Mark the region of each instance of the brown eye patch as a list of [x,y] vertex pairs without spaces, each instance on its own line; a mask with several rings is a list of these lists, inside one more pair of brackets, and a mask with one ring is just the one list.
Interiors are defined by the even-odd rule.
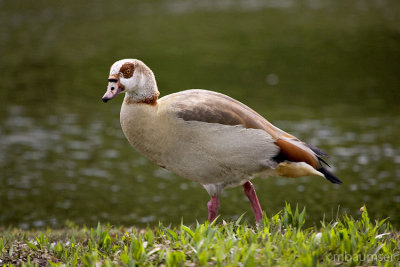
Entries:
[[120,73],[122,73],[124,78],[127,78],[125,79],[132,77],[132,76],[134,72],[134,64],[132,63],[125,63],[121,66],[120,71]]

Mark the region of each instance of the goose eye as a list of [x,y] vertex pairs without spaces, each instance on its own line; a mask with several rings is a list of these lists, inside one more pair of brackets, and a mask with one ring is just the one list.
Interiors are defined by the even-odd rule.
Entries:
[[120,74],[123,75],[124,78],[127,79],[131,77],[132,77],[134,70],[134,64],[132,63],[125,63],[120,69]]

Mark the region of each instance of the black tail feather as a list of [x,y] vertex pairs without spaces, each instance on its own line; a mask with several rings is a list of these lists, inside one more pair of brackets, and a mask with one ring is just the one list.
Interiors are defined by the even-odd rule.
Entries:
[[342,182],[341,180],[329,171],[326,169],[322,167],[317,170],[322,173],[325,177],[326,179],[335,184],[341,184]]
[[314,146],[307,143],[304,144],[313,151],[316,155],[319,161],[325,164],[329,167],[332,167],[321,157],[328,157],[328,156],[324,151],[319,148]]
[[309,148],[315,153],[320,156],[326,157],[327,156],[328,156],[324,151],[319,148],[314,146],[307,143],[304,144]]
[[325,164],[329,167],[331,167],[324,159],[319,156],[317,156],[317,157],[319,161],[324,163]]

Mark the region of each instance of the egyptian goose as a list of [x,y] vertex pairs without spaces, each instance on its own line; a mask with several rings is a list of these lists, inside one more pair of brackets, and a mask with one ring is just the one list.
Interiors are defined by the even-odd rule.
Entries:
[[245,105],[223,94],[205,90],[188,90],[175,93],[160,98],[154,74],[142,61],[135,59],[125,59],[115,62],[111,67],[107,89],[102,99],[104,103],[121,93],[126,93],[120,112],[120,121],[124,135],[135,149],[161,167],[165,168],[178,175],[201,184],[207,191],[211,198],[208,204],[208,219],[211,223],[217,216],[219,205],[219,196],[224,188],[242,185],[251,204],[257,223],[262,217],[262,211],[253,186],[250,180],[258,176],[281,176],[286,177],[321,176],[333,183],[340,184],[340,180],[321,165],[326,163],[321,157],[326,156],[321,150],[298,139],[274,126],[260,115]]

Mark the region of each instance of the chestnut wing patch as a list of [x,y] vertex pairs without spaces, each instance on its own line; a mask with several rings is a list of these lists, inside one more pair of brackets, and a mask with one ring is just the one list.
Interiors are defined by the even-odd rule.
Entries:
[[307,151],[307,147],[302,141],[292,140],[294,141],[282,139],[275,140],[275,144],[280,147],[280,151],[278,155],[274,157],[274,161],[281,162],[286,160],[294,162],[305,162],[313,167],[317,169],[321,167],[319,160],[312,151]]

